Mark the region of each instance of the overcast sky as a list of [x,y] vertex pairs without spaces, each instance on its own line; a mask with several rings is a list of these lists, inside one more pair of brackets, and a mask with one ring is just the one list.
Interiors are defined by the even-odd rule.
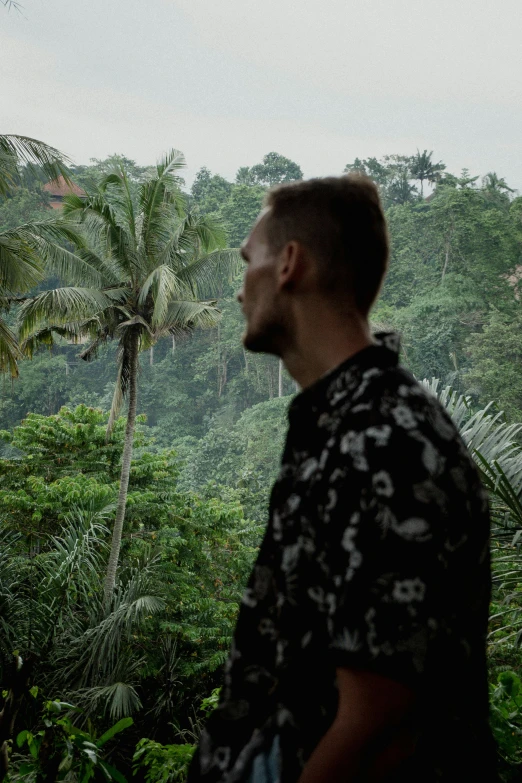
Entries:
[[22,13],[0,7],[0,132],[30,135],[55,145],[80,164],[118,152],[146,165],[172,146],[182,150],[187,158],[187,181],[203,165],[231,179],[239,166],[258,163],[266,152],[277,151],[300,163],[306,177],[340,172],[353,158],[392,153],[413,154],[417,148],[432,150],[455,174],[465,167],[479,175],[493,170],[522,192],[522,2],[516,0],[90,0],[24,0]]

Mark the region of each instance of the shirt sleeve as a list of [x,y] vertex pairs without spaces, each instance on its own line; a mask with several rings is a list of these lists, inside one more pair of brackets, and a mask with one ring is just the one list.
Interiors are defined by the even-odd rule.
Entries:
[[[327,625],[329,647],[336,665],[369,669],[406,683],[414,683],[426,672],[439,651],[441,639],[449,633],[448,613],[452,611],[447,577],[452,548],[463,546],[464,540],[457,528],[448,538],[448,515],[455,498],[445,477],[450,466],[440,450],[408,420],[405,407],[400,427],[386,421],[359,432],[346,432],[339,440],[334,469],[325,475],[326,500],[321,515],[326,534],[323,567],[325,582],[319,590]],[[454,513],[459,514],[458,501]]]

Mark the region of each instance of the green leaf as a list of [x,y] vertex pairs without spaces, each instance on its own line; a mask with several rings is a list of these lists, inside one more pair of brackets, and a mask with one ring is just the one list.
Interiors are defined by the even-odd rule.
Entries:
[[80,783],[88,783],[88,781],[92,778],[94,774],[94,770],[93,765],[88,765],[84,772],[84,773],[80,780]]
[[28,742],[29,746],[29,750],[32,757],[36,759],[38,758],[38,754],[39,746],[40,743],[33,740],[32,740]]
[[109,780],[114,780],[118,783],[127,783],[126,778],[116,769],[108,763],[103,761],[99,765],[103,770],[106,774]]
[[501,683],[504,689],[509,696],[516,697],[520,689],[521,685],[520,680],[514,672],[510,671],[505,671],[500,674],[498,678],[499,683]]
[[71,754],[67,754],[62,760],[59,765],[59,768],[58,768],[60,772],[68,772],[70,769],[72,765],[73,760],[73,756]]
[[22,746],[25,742],[27,738],[29,732],[27,730],[23,730],[17,735],[16,740],[17,747],[21,748]]
[[35,698],[37,697],[39,690],[38,686],[34,685],[36,686],[31,687],[29,691],[30,694]]
[[57,700],[47,702],[46,708],[50,711],[53,712],[61,712],[62,709],[71,710],[78,712],[80,710],[76,706],[70,703]]
[[92,764],[97,764],[98,758],[96,752],[90,748],[82,747],[82,751],[87,757]]
[[100,737],[96,743],[98,748],[102,747],[105,743],[117,734],[130,726],[134,723],[133,719],[131,717],[127,717],[120,720],[109,729]]

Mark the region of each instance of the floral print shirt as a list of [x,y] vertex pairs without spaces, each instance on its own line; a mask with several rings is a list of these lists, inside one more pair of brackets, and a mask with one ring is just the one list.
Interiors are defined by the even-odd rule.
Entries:
[[280,748],[280,778],[283,783],[297,782],[306,761],[335,718],[337,704],[336,667],[353,667],[370,670],[413,687],[417,695],[415,722],[417,741],[415,753],[398,772],[397,780],[427,783],[433,781],[494,780],[494,748],[489,730],[485,643],[490,587],[488,502],[474,465],[450,418],[437,401],[398,365],[398,337],[393,334],[379,334],[374,345],[364,349],[296,397],[289,410],[289,430],[280,473],[271,495],[269,524],[243,598],[219,704],[203,731],[188,780],[229,783],[248,780],[254,756],[269,749],[277,735]]

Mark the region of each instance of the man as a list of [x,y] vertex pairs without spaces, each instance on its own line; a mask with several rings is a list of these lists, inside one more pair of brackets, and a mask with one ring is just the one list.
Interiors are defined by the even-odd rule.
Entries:
[[394,334],[371,336],[368,317],[387,269],[389,239],[376,187],[368,179],[351,175],[283,185],[269,193],[265,207],[241,251],[247,267],[240,297],[246,320],[244,344],[250,350],[276,354],[303,389],[290,406],[288,435],[280,473],[271,496],[269,524],[243,599],[219,705],[203,733],[189,776],[190,781],[317,783],[384,781],[408,783],[494,781],[495,752],[488,726],[485,642],[490,586],[488,503],[475,468],[452,422],[438,403],[398,363],[398,340]]

